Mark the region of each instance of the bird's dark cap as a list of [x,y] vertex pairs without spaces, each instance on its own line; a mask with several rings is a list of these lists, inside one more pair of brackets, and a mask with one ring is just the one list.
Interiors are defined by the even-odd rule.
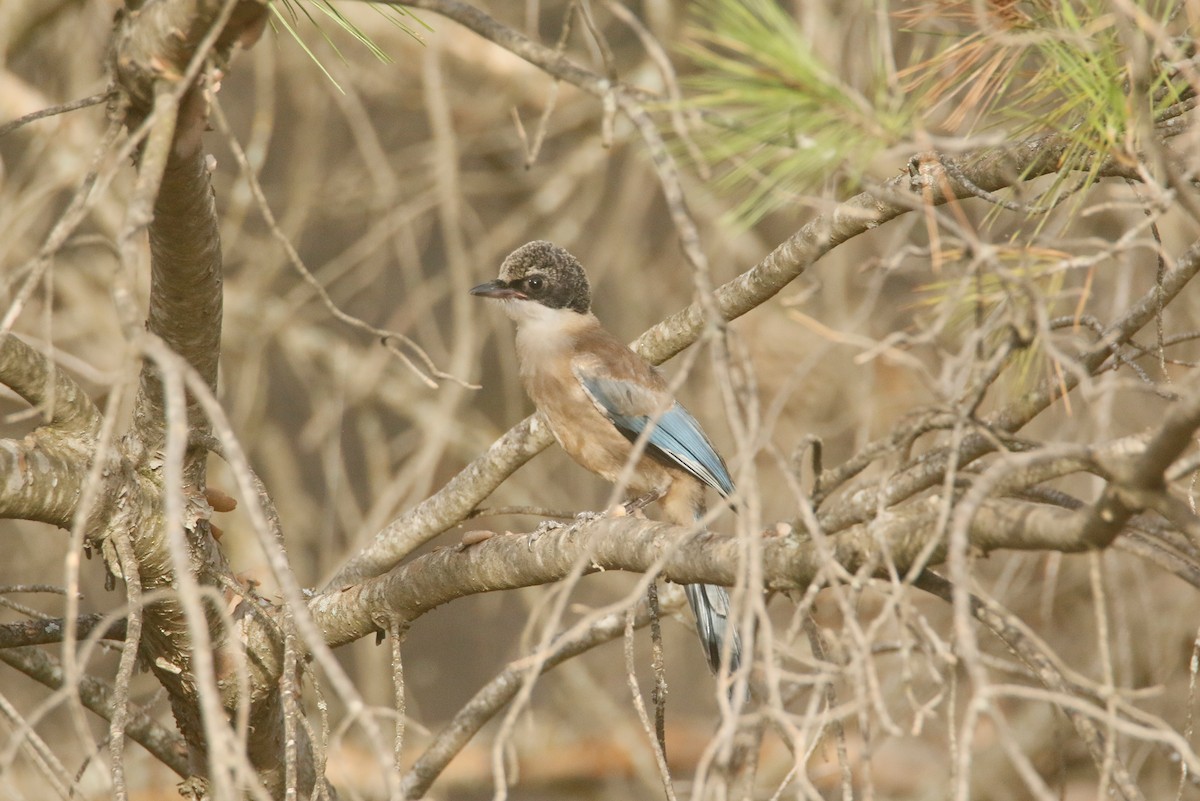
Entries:
[[590,287],[585,271],[577,259],[566,250],[549,242],[538,240],[523,245],[508,256],[502,263],[499,278],[495,281],[471,289],[471,294],[501,299],[532,300],[550,308],[567,309],[586,315],[590,308]]

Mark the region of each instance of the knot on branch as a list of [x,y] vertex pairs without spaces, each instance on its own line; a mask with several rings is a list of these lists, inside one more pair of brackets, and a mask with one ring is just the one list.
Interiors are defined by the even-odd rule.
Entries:
[[[267,17],[267,5],[260,0],[161,0],[136,6],[131,2],[117,16],[111,53],[111,65],[117,83],[128,99],[133,118],[139,120],[148,114],[159,82],[176,83],[184,78],[192,60],[206,45],[216,67],[223,68],[227,63],[234,44],[251,47],[264,30]],[[230,1],[234,3],[232,10],[225,10]]]
[[[152,463],[150,471],[136,471],[126,455],[114,455],[101,475],[101,488],[90,511],[86,533],[88,547],[99,551],[111,577],[129,581],[133,579],[121,554],[121,542],[128,542],[137,558],[138,579],[144,590],[170,586],[173,571],[165,541],[167,535],[161,470]],[[201,571],[207,563],[209,551],[214,547],[210,541],[208,522],[214,512],[204,493],[191,486],[184,486],[183,493],[182,525],[194,571]]]

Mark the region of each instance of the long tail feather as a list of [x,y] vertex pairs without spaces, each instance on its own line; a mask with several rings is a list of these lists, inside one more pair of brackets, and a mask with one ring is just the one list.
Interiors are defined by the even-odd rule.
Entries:
[[729,619],[730,603],[727,591],[722,586],[707,584],[690,584],[683,587],[696,618],[698,633],[710,668],[714,674],[719,670],[724,642],[727,636],[732,636],[729,666],[730,673],[736,671],[741,664],[741,643],[735,627]]

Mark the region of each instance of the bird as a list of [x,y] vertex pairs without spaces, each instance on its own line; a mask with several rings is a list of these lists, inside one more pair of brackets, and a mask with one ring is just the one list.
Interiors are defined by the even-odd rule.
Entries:
[[[561,447],[581,466],[612,483],[618,483],[636,442],[649,427],[644,451],[634,466],[626,488],[639,503],[657,500],[666,520],[679,526],[694,526],[705,514],[705,486],[728,498],[735,490],[728,468],[695,418],[676,400],[659,372],[601,325],[591,309],[591,287],[581,263],[564,248],[542,240],[525,243],[503,260],[498,278],[471,288],[470,295],[502,301],[505,313],[516,323],[516,347],[522,384]],[[730,638],[728,670],[736,673],[742,659],[740,637],[729,619],[730,603],[726,588],[711,584],[687,584],[684,589],[696,619],[698,633],[711,672],[719,673],[725,641]]]

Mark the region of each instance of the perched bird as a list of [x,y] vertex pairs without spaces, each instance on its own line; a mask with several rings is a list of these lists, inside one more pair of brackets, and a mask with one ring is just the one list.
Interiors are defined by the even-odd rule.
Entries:
[[[520,247],[504,260],[498,279],[472,288],[470,294],[503,301],[505,312],[517,323],[516,340],[520,376],[527,393],[547,421],[557,441],[576,462],[609,481],[617,482],[639,436],[652,425],[643,454],[634,467],[627,488],[634,495],[657,499],[670,523],[690,526],[703,516],[705,484],[728,497],[734,489],[727,467],[693,416],[675,400],[663,378],[654,368],[604,328],[590,311],[591,299],[588,279],[579,261],[562,247],[536,240]],[[740,663],[740,641],[729,620],[729,595],[718,585],[696,584],[685,586],[710,669],[718,671],[724,640],[731,635],[729,668],[735,671]]]

